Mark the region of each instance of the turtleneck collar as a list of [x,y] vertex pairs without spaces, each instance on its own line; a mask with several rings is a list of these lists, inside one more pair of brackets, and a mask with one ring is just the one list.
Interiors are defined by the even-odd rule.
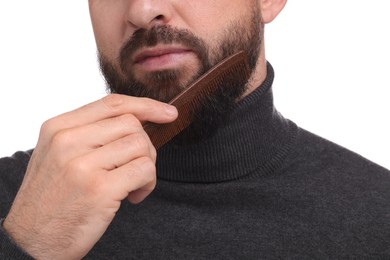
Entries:
[[267,77],[261,85],[237,104],[227,123],[220,127],[213,136],[202,142],[185,146],[175,146],[169,143],[158,151],[157,166],[157,175],[159,179],[182,182],[197,182],[202,183],[227,181],[237,179],[254,173],[263,175],[272,173],[286,155],[295,137],[297,129],[296,125],[283,117],[275,110],[273,102],[272,85],[274,77],[274,72],[272,67],[268,62],[267,67]]

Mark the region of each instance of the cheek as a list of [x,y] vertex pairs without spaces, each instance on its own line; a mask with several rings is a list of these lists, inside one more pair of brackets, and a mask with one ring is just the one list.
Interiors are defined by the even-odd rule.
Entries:
[[125,20],[123,20],[120,14],[117,15],[109,14],[113,12],[106,11],[100,12],[96,11],[91,13],[91,17],[93,28],[94,33],[97,46],[99,52],[111,60],[114,60],[119,55],[119,51],[126,37],[127,29]]
[[218,40],[225,36],[226,32],[223,30],[228,27],[233,22],[242,19],[243,13],[248,11],[248,7],[241,2],[243,1],[221,0],[216,1],[212,0],[183,0],[178,3],[177,11],[187,27],[196,35],[200,37],[204,40],[211,46],[217,44]]

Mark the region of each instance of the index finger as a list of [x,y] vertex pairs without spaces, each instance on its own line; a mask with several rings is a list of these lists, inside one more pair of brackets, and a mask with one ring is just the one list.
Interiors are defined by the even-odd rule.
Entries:
[[142,122],[147,121],[158,123],[167,123],[173,121],[177,116],[177,112],[176,108],[166,103],[147,98],[142,98],[116,94],[110,94],[101,99],[74,110],[63,114],[55,118],[60,121],[63,126],[67,128],[75,127],[88,124],[109,118],[119,116],[125,114],[132,114]]

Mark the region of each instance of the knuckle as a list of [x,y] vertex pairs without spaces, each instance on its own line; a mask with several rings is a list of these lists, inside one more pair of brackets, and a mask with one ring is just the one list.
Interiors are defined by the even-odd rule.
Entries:
[[101,99],[101,100],[105,107],[109,110],[116,110],[120,107],[121,107],[124,102],[125,102],[124,97],[123,95],[115,94],[109,94]]
[[152,179],[155,179],[156,167],[155,163],[148,157],[142,157],[141,167],[142,167],[144,173],[149,173],[149,177]]
[[126,127],[130,126],[138,128],[142,128],[141,122],[133,115],[131,114],[125,114],[119,117],[118,118],[119,122],[124,126]]
[[86,193],[91,194],[97,195],[102,194],[106,194],[107,192],[107,182],[104,178],[97,176],[94,177],[94,178],[90,180],[84,185]]
[[152,159],[154,163],[156,162],[157,158],[157,151],[155,147],[153,145],[150,150],[151,156]]
[[140,157],[138,161],[137,167],[136,168],[134,172],[133,170],[132,178],[136,178],[142,180],[143,183],[152,183],[156,182],[156,167],[153,161],[148,157]]
[[139,151],[141,155],[142,154],[149,154],[149,143],[146,136],[144,134],[140,133],[135,133],[131,135],[132,140],[131,142],[135,150]]
[[145,105],[144,109],[145,113],[156,113],[157,110],[159,112],[162,108],[163,110],[162,104],[164,104],[159,101],[144,97],[141,98],[141,99]]
[[66,170],[67,176],[74,178],[77,178],[78,180],[82,180],[81,178],[87,176],[90,170],[90,167],[86,161],[78,158],[69,161],[66,166]]
[[61,130],[54,134],[52,138],[51,144],[53,147],[62,148],[71,146],[73,142],[73,137],[71,131],[67,130]]
[[104,192],[106,188],[107,182],[103,177],[105,175],[97,174],[92,174],[92,169],[86,160],[79,158],[71,160],[66,167],[66,178],[68,183],[73,187],[78,187],[79,190],[86,194],[100,194]]
[[57,124],[55,118],[51,118],[53,119],[46,120],[41,126],[40,131],[40,135],[43,136],[49,135],[55,132],[56,126]]

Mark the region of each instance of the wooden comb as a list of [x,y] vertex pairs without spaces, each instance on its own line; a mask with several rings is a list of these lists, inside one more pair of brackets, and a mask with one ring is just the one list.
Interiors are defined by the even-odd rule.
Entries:
[[158,124],[149,122],[144,125],[144,129],[149,136],[152,143],[156,149],[160,148],[192,123],[193,114],[206,96],[212,94],[217,89],[219,85],[223,84],[223,80],[232,73],[248,80],[250,75],[247,55],[245,51],[241,51],[228,57],[213,67],[182,92],[172,99],[169,103],[177,108],[178,112],[178,117],[174,122],[166,124]]

